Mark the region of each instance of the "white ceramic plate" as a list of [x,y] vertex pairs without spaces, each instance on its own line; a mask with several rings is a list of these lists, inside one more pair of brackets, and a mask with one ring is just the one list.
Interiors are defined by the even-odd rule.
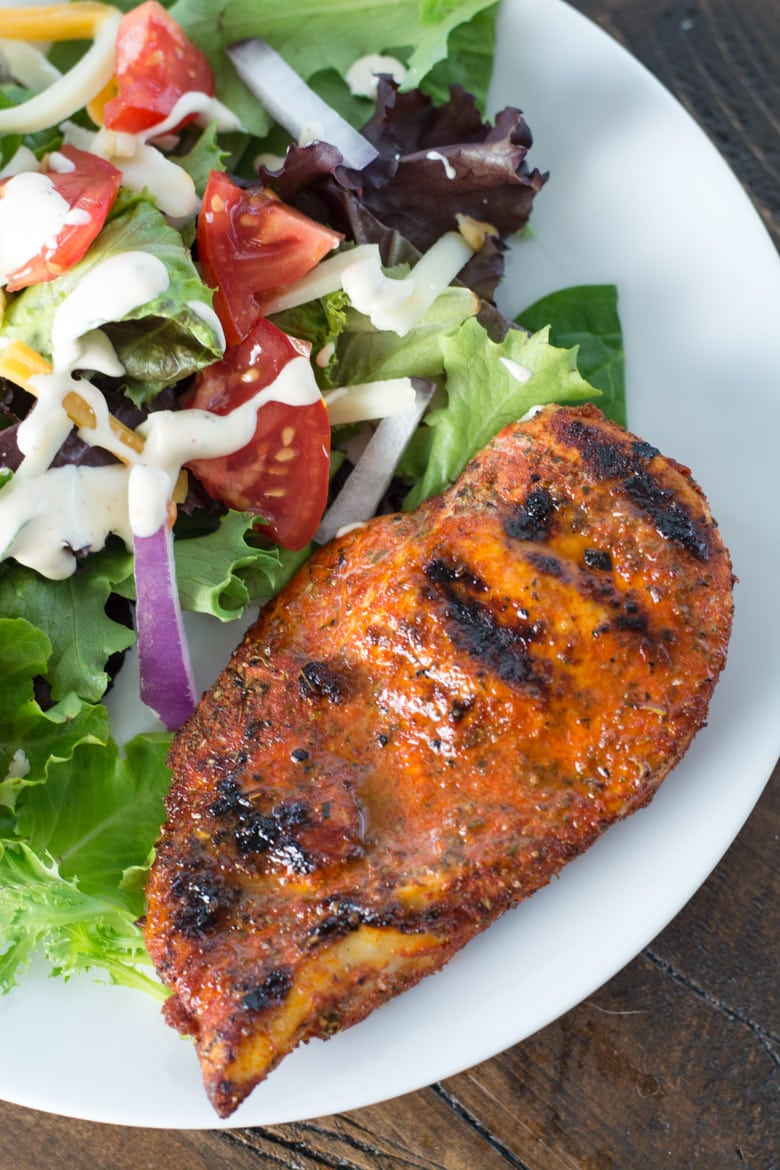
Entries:
[[[554,1020],[613,975],[663,928],[709,874],[740,828],[769,776],[780,747],[780,623],[776,620],[780,533],[776,475],[780,409],[776,330],[780,314],[780,264],[770,241],[736,180],[690,118],[647,72],[602,32],[559,0],[504,0],[493,108],[520,103],[536,136],[532,161],[553,174],[534,211],[536,237],[515,255],[503,304],[514,312],[544,293],[575,282],[617,282],[627,346],[631,428],[691,468],[711,499],[738,573],[736,621],[729,663],[715,697],[708,726],[650,808],[614,829],[548,888],[508,915],[452,961],[447,969],[326,1044],[316,1041],[292,1055],[232,1117],[231,1126],[276,1123],[358,1107],[418,1088],[491,1056]],[[36,968],[0,1006],[0,1097],[44,1110],[119,1124],[215,1129],[219,1124],[202,1091],[194,1051],[165,1026],[146,996],[77,979],[64,986]],[[222,628],[218,641],[208,631],[202,657],[204,685],[216,672],[238,635]],[[125,707],[128,732],[138,719]]]

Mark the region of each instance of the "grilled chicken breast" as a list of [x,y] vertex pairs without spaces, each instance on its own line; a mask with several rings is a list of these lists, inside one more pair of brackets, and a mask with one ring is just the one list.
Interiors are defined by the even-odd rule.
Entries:
[[441,965],[497,916],[540,887],[614,822],[646,804],[705,720],[709,699],[726,655],[732,615],[732,570],[705,499],[685,469],[604,418],[595,408],[548,408],[500,433],[448,492],[411,514],[384,515],[317,552],[246,636],[218,681],[174,741],[168,814],[148,887],[147,944],[162,979],[174,992],[164,1008],[169,1023],[194,1037],[207,1091],[218,1114],[226,1117],[298,1042],[346,1028]]

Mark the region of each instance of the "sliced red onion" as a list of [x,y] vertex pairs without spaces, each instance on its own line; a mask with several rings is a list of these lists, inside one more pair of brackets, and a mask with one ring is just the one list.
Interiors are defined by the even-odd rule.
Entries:
[[227,52],[239,76],[272,117],[287,130],[298,144],[316,139],[331,144],[339,150],[346,166],[355,169],[363,169],[378,156],[378,151],[344,119],[322,100],[269,44],[260,38],[251,38],[231,45]]
[[136,624],[141,698],[155,713],[168,730],[177,730],[193,712],[197,703],[197,695],[189,651],[184,631],[177,587],[173,551],[173,536],[169,524],[165,523],[151,536],[134,535],[136,606]]

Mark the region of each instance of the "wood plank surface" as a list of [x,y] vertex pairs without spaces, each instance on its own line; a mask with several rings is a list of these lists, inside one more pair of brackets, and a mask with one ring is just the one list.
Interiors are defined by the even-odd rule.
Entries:
[[[703,888],[646,950],[587,1001],[522,1044],[458,1076],[392,1102],[299,1124],[229,1131],[156,1131],[97,1125],[47,1115],[0,1103],[0,1170],[325,1170],[780,1170],[780,954],[778,950],[780,767],[739,837]],[[780,2],[775,0],[693,0],[575,0],[575,5],[627,46],[688,108],[738,173],[776,243],[780,243]]]

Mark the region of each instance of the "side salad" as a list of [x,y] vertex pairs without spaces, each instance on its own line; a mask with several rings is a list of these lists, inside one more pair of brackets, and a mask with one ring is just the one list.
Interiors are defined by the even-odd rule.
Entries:
[[[522,234],[547,177],[527,162],[532,137],[518,109],[485,119],[497,6],[490,0],[404,0],[380,6],[349,0],[281,7],[264,0],[148,0],[138,6],[74,0],[44,8],[0,9],[0,792],[0,990],[9,991],[36,951],[64,978],[88,968],[162,998],[165,992],[150,975],[140,929],[145,878],[164,810],[169,738],[197,702],[181,611],[232,621],[273,597],[310,553],[323,514],[380,419],[411,411],[421,379],[432,396],[429,408],[396,464],[388,506],[410,508],[442,490],[499,429],[539,404],[593,398],[615,420],[625,422],[621,340],[615,288],[601,285],[562,290],[508,318],[499,293],[508,242]],[[130,647],[139,655],[142,698],[159,718],[158,728],[118,747],[102,700]],[[262,36],[263,69],[255,76],[231,47]]]

